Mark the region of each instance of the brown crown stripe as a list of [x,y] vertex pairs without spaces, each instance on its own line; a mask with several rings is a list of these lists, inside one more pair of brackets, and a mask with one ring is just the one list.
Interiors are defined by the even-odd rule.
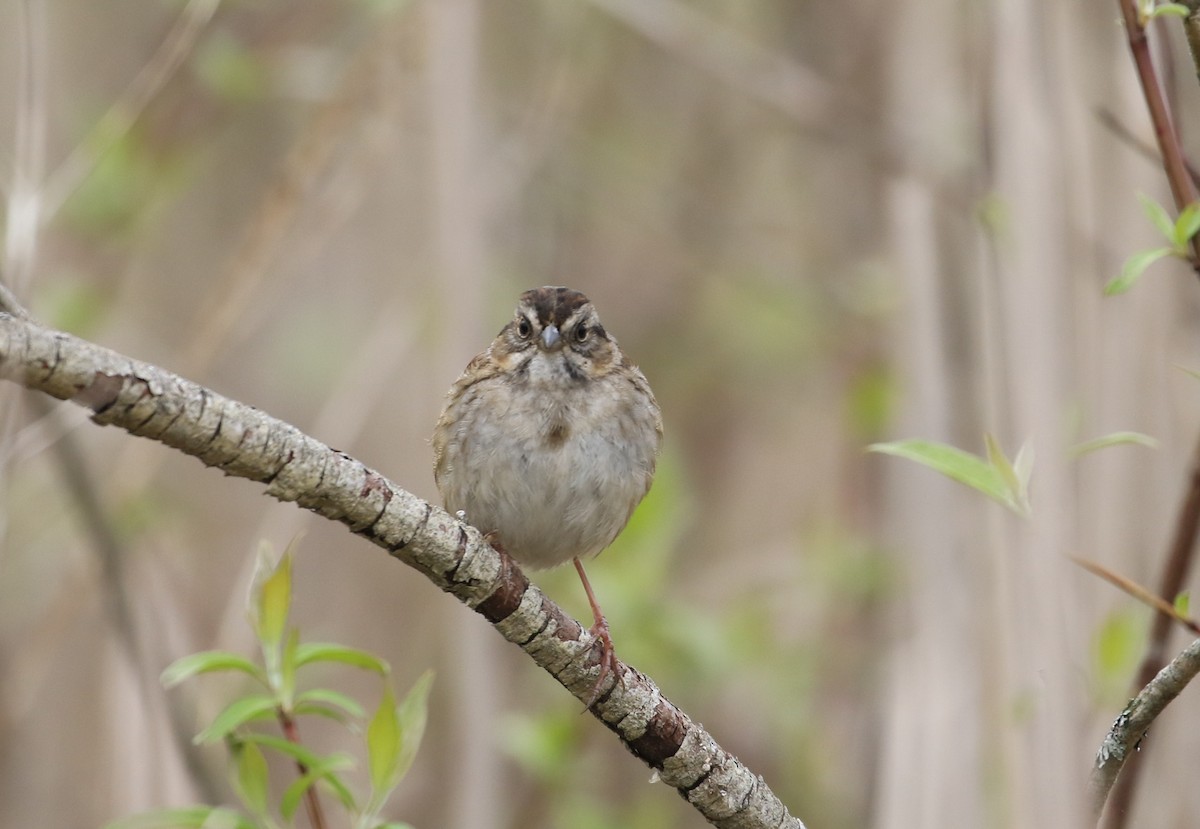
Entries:
[[530,305],[535,309],[539,321],[543,326],[551,324],[561,328],[570,317],[581,307],[589,302],[588,298],[581,292],[565,287],[544,286],[525,292],[521,298],[521,303]]

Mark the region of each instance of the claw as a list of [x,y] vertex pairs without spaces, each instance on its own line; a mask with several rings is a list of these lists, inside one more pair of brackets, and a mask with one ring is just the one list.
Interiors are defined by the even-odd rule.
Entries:
[[592,690],[585,702],[585,708],[590,709],[600,697],[601,690],[606,680],[610,674],[615,675],[619,683],[624,687],[624,680],[606,619],[601,615],[590,629],[591,634],[598,640],[601,646],[600,671]]

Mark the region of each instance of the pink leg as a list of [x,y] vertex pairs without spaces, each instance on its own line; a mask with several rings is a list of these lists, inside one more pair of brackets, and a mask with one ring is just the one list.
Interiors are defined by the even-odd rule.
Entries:
[[602,685],[610,673],[614,674],[621,680],[619,665],[607,622],[596,600],[582,564],[579,558],[575,558],[573,561],[586,593],[594,618],[594,624],[589,630],[601,643],[600,673],[586,704],[589,709],[597,700]]

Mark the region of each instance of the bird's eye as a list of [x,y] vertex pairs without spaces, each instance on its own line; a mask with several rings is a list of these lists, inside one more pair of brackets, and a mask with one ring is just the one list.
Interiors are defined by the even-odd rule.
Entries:
[[591,332],[590,328],[582,323],[576,327],[574,334],[575,340],[581,343],[587,340]]
[[518,322],[517,331],[518,337],[523,340],[528,339],[532,333],[532,327],[530,323],[527,319],[523,318]]

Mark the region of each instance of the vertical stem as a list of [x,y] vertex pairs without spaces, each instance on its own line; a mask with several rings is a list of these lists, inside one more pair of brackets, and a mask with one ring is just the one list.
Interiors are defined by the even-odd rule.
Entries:
[[[1173,123],[1155,71],[1146,32],[1137,12],[1136,0],[1118,0],[1122,13],[1129,46],[1154,129],[1162,160],[1176,209],[1180,211],[1189,204],[1196,200],[1196,194],[1189,176]],[[1191,241],[1192,261],[1193,268],[1200,272],[1200,241],[1194,237]]]
[[[315,829],[326,829],[326,825],[315,784],[306,790],[304,798],[307,812],[311,826]],[[285,738],[290,742],[297,745],[301,744],[298,727],[293,717],[289,714],[281,710],[278,715]],[[301,778],[309,772],[304,762],[297,760],[296,765]]]

